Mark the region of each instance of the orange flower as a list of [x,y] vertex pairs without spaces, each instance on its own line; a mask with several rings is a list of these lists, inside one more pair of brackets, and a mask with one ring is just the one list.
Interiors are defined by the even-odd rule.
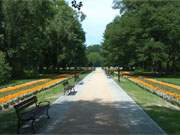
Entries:
[[172,92],[165,90],[164,90],[160,88],[147,83],[142,80],[141,80],[136,77],[130,77],[129,79],[134,82],[140,85],[142,85],[151,89],[159,91],[167,95],[169,95],[173,97],[177,100],[179,100],[180,98],[180,94],[176,94]]
[[[126,71],[122,71],[119,73],[123,76],[131,75],[130,74],[130,72]],[[115,74],[118,74],[118,72],[115,72]]]
[[30,86],[40,82],[44,82],[48,80],[49,79],[40,79],[42,80],[38,80],[30,82],[29,82],[22,84],[14,86],[12,86],[5,88],[0,89],[0,92],[6,92],[15,90],[20,89],[24,87]]
[[166,86],[173,88],[177,90],[180,90],[180,87],[172,84],[159,81],[158,81],[154,79],[148,78],[144,78],[147,80],[154,83]]
[[[73,75],[70,76],[69,74],[67,75],[64,74],[59,76],[58,75],[57,79],[55,79],[44,84],[37,86],[35,86],[35,87],[20,91],[16,93],[5,96],[1,98],[0,99],[0,103],[4,103],[8,102],[13,99],[17,98],[17,97],[25,95],[32,92],[37,91],[44,89],[45,89],[58,83],[62,81],[67,79]],[[68,77],[65,77],[66,76]]]

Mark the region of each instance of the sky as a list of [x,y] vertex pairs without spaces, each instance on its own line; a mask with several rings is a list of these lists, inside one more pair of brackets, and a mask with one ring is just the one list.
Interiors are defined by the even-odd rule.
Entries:
[[[77,0],[78,2],[81,1],[83,2],[83,6],[81,10],[82,10],[84,14],[86,14],[87,17],[86,18],[82,23],[82,26],[84,30],[86,33],[86,45],[90,45],[99,44],[103,41],[103,34],[106,28],[106,25],[113,21],[114,17],[118,15],[119,14],[119,10],[116,10],[112,9],[112,4],[113,0]],[[66,0],[70,3],[72,1],[70,0]]]

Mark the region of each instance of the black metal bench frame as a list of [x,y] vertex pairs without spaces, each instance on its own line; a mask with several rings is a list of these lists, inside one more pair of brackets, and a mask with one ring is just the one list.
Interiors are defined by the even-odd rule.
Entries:
[[31,128],[34,134],[35,132],[35,120],[39,118],[42,114],[45,114],[49,120],[50,117],[48,111],[50,106],[50,102],[49,101],[45,101],[41,102],[38,103],[37,97],[35,96],[33,96],[29,98],[15,105],[14,104],[14,108],[15,108],[18,120],[17,123],[17,132],[19,135],[20,131],[21,126],[22,126],[26,123],[30,121],[31,123]]

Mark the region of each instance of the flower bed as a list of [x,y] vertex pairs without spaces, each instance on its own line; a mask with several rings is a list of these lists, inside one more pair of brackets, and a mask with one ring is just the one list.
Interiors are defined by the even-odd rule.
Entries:
[[145,79],[151,82],[155,83],[169,87],[170,87],[179,91],[180,91],[180,86],[177,86],[173,84],[163,82],[153,79],[144,77]]
[[24,87],[30,86],[40,82],[44,82],[48,80],[49,79],[41,79],[39,80],[38,80],[26,83],[15,86],[12,86],[5,88],[0,89],[0,92],[6,92],[15,90],[20,89]]
[[44,84],[28,89],[12,94],[5,96],[1,98],[0,97],[0,101],[1,107],[0,108],[7,108],[11,105],[19,101],[20,100],[22,100],[27,97],[31,95],[36,94],[36,93],[50,88],[63,82],[66,80],[71,78],[73,76],[67,75],[67,76],[66,78],[64,74],[63,78],[62,76],[59,76],[60,78],[55,79]]
[[[130,72],[126,71],[121,71],[120,74],[122,76],[130,76],[132,74]],[[119,75],[118,74],[117,70],[116,72],[114,72],[115,75]]]
[[[129,73],[131,72],[122,72],[121,76],[122,75],[125,78],[129,80],[139,86],[147,90],[160,96],[169,101],[174,102],[178,104],[180,104],[180,94],[178,94],[178,92],[175,93],[175,91],[180,91],[179,90],[179,86],[174,85],[152,79],[151,78],[143,77],[140,79],[139,76],[133,76]],[[168,87],[172,89],[174,89],[174,92],[173,92],[168,89],[160,88],[163,86],[164,86]],[[161,85],[159,86],[155,86],[155,84]],[[117,76],[117,72],[113,72],[116,74]],[[150,83],[151,82],[153,83]]]
[[171,87],[166,86],[159,83],[156,83],[152,81],[150,81],[142,77],[137,77],[147,83],[160,88],[164,90],[172,92],[176,94],[180,94],[180,91]]
[[143,87],[143,88],[148,90],[151,91],[151,92],[156,94],[164,98],[165,99],[167,99],[169,101],[175,102],[179,104],[180,104],[180,94],[176,94],[174,93],[160,88],[152,85],[136,77],[126,77],[127,79],[140,86]]

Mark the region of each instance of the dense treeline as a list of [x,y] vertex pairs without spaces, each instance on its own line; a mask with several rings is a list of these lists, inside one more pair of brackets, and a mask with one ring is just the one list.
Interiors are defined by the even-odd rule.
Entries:
[[86,53],[88,64],[88,66],[100,67],[103,66],[104,58],[102,56],[102,52],[103,54],[102,50],[102,46],[98,45],[90,45],[92,46],[88,46],[86,49]]
[[104,53],[106,60],[106,65],[121,66],[130,69],[133,67],[139,68],[150,71],[154,71],[173,72],[180,71],[180,9],[180,1],[166,1],[145,0],[147,1],[125,0],[120,1],[116,0],[114,2],[114,8],[120,9],[121,16],[117,16],[112,23],[108,24],[104,36],[104,41],[103,43]]
[[82,66],[85,62],[85,34],[81,26],[79,19],[79,14],[65,3],[64,0],[0,0],[0,61],[0,76],[1,82],[7,80],[10,76],[17,77],[23,76],[28,71],[39,73],[43,71],[44,67],[47,69],[51,69],[54,71],[60,67],[77,66]]

